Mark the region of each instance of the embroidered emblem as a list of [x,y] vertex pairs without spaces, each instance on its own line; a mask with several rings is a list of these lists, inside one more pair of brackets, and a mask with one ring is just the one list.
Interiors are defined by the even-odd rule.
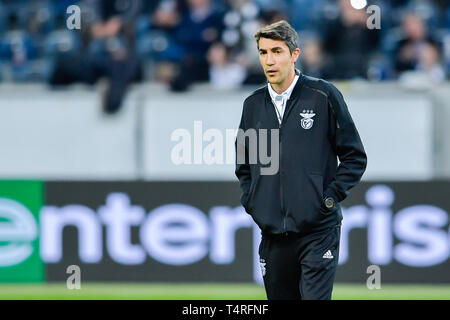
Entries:
[[299,114],[302,117],[301,122],[302,129],[303,128],[307,130],[313,127],[314,121],[312,118],[317,114],[313,113],[313,110],[303,110],[303,112]]

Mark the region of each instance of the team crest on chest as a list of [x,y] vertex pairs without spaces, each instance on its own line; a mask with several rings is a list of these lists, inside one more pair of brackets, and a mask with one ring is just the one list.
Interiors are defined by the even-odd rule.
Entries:
[[300,113],[301,119],[301,124],[302,128],[307,130],[311,128],[313,128],[312,127],[314,123],[314,119],[311,119],[317,114],[313,113],[313,110],[302,110],[304,111]]

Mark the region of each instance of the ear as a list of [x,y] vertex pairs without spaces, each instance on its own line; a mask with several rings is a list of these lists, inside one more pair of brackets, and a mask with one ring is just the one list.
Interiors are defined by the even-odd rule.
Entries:
[[298,59],[300,55],[301,51],[299,48],[297,48],[293,50],[292,55],[292,62],[295,64]]

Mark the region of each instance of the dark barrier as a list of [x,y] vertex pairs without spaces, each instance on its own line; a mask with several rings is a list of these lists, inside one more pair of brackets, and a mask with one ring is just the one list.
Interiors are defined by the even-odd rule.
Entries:
[[[51,281],[67,279],[66,266],[73,264],[80,265],[84,280],[111,281],[253,281],[253,255],[251,225],[252,221],[239,205],[239,190],[234,183],[196,183],[180,182],[138,183],[46,183],[46,203],[48,207],[41,212],[41,222],[50,226],[46,228],[47,237],[41,241],[42,258],[47,262],[47,279]],[[76,228],[68,225],[75,224]]]
[[[237,183],[229,182],[45,182],[43,188],[19,188],[29,190],[28,198],[35,191],[43,196],[43,208],[27,206],[25,198],[10,194],[7,201],[0,193],[0,222],[18,220],[23,224],[10,223],[10,227],[30,243],[28,257],[22,249],[23,258],[12,252],[15,239],[0,235],[0,280],[13,279],[6,273],[22,276],[22,280],[38,281],[39,276],[27,277],[25,272],[11,272],[28,262],[28,270],[34,270],[28,260],[37,258],[37,265],[44,263],[47,281],[64,281],[68,278],[67,266],[78,265],[81,269],[83,281],[156,281],[160,282],[225,281],[245,282],[260,281],[260,268],[257,253],[260,234],[252,219],[239,204],[240,191]],[[450,197],[450,182],[408,182],[380,183],[360,183],[342,204],[344,220],[342,225],[340,255],[337,282],[365,282],[369,275],[367,271],[370,265],[380,266],[382,283],[450,283],[449,267],[450,239],[449,225]],[[23,204],[22,209],[7,207],[12,201]],[[19,229],[20,225],[28,225],[28,231]]]

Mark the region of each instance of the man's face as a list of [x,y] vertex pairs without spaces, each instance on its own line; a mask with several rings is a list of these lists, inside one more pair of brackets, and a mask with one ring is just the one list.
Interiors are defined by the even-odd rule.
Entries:
[[297,48],[291,54],[287,45],[284,40],[277,40],[265,38],[259,38],[259,54],[260,62],[263,68],[269,83],[273,84],[280,85],[285,81],[289,74],[294,69],[294,65],[301,51]]

